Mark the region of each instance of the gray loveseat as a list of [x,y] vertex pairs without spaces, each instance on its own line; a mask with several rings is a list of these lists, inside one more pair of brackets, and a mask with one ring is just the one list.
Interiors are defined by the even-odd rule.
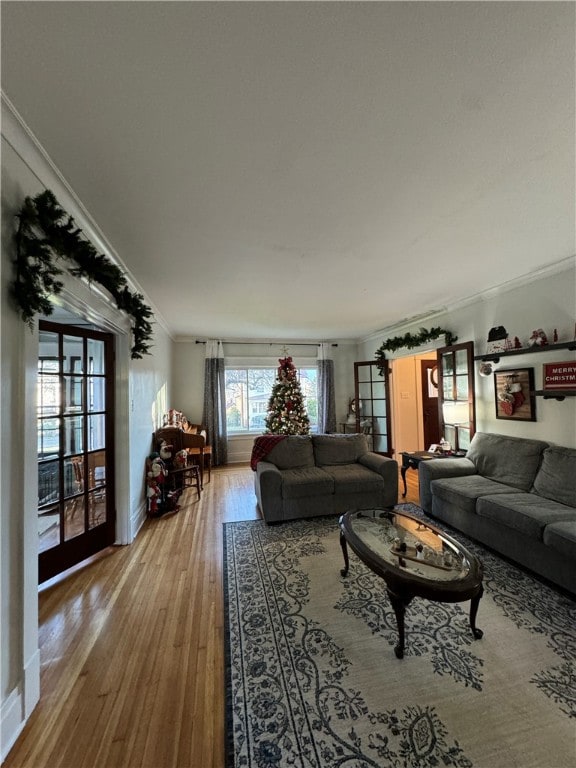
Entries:
[[428,513],[576,595],[576,451],[540,441],[479,432],[475,435],[465,458],[430,460],[419,464],[420,505]]
[[274,446],[263,460],[257,462],[255,472],[255,490],[261,512],[268,523],[329,514],[340,514],[351,509],[376,507],[392,508],[398,501],[398,466],[397,461],[369,451],[365,434],[288,436]]

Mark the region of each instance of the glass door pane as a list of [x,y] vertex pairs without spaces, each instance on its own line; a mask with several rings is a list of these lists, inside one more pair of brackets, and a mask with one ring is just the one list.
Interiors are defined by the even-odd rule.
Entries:
[[437,350],[437,355],[441,384],[439,391],[441,406],[441,433],[453,451],[466,451],[475,432],[475,400],[473,356],[474,358],[473,341]]
[[39,324],[38,390],[38,517],[40,582],[50,578],[113,543],[115,538],[113,483],[113,354],[113,336],[104,332],[41,320]]
[[392,439],[389,430],[390,423],[388,373],[387,368],[383,375],[380,374],[376,361],[355,363],[355,400],[360,405],[356,413],[356,430],[369,436],[369,444],[373,451],[391,456],[393,452]]

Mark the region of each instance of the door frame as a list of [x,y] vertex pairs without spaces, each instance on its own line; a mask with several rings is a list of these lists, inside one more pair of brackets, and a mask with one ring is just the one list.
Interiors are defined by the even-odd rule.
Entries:
[[[438,406],[439,391],[438,384],[438,363],[431,358],[419,358],[420,366],[421,415],[422,431],[424,443],[424,449],[427,450],[430,445],[438,442],[440,438],[440,430]],[[434,386],[436,390],[435,397],[429,395],[430,385]],[[436,382],[434,382],[432,374],[428,375],[428,371],[432,371],[436,370]],[[434,420],[432,425],[427,425],[427,415]],[[427,413],[426,404],[430,401],[430,408]]]
[[[54,546],[39,552],[39,581],[43,583],[50,580],[94,555],[102,551],[115,542],[116,537],[115,456],[114,431],[113,426],[116,422],[114,397],[115,367],[114,335],[91,324],[88,328],[77,325],[72,317],[68,316],[64,323],[44,318],[38,319],[38,328],[46,332],[56,334],[61,339],[68,333],[81,341],[84,350],[87,339],[96,340],[104,344],[105,354],[105,444],[103,448],[106,454],[106,511],[105,522],[66,538],[63,518],[59,519],[59,538],[64,532],[64,539]],[[82,456],[85,481],[81,498],[83,518],[89,484],[86,472],[88,465],[85,458],[90,453],[83,438],[81,449],[77,447],[72,453]],[[72,457],[61,442],[57,456],[59,465]],[[67,506],[61,485],[58,498],[60,516],[62,513],[62,505]],[[63,394],[60,403],[59,417],[65,414]],[[58,370],[59,377],[68,370],[60,364]],[[83,379],[87,380],[89,372],[87,367],[83,367]],[[88,414],[88,403],[83,401],[83,413]]]
[[[469,372],[471,389],[470,398],[470,408],[472,428],[471,437],[474,433],[476,420],[473,354],[473,342],[456,343],[450,347],[441,346],[393,358],[388,361],[391,367],[390,382],[390,392],[392,408],[392,427],[394,431],[396,447],[396,456],[397,460],[401,450],[424,450],[428,448],[423,441],[424,437],[422,407],[422,397],[419,370],[415,380],[414,407],[418,423],[417,427],[418,431],[417,445],[406,446],[402,447],[403,435],[399,422],[399,417],[397,405],[402,399],[398,377],[398,370],[397,363],[402,360],[413,360],[415,365],[422,359],[436,357],[440,372],[440,363],[442,352],[465,348],[471,350],[468,355],[469,363]],[[441,393],[439,388],[438,406],[439,410],[439,426],[443,431],[443,423],[441,407],[442,403]]]
[[[97,325],[115,336],[116,372],[114,385],[115,409],[114,441],[116,446],[114,463],[115,471],[115,489],[116,525],[114,545],[131,544],[136,534],[131,518],[130,467],[130,410],[129,406],[131,329],[129,319],[114,306],[106,296],[84,282],[66,273],[61,276],[63,288],[60,294],[51,298],[57,318],[59,308],[76,315],[79,323],[85,321]],[[37,473],[23,487],[23,500],[25,524],[24,539],[24,582],[34,586],[34,592],[25,589],[25,627],[32,627],[29,639],[37,648],[38,609],[37,598],[38,576],[37,516],[38,482]],[[36,411],[37,365],[39,350],[38,322],[36,322],[31,332],[24,335],[25,380],[24,385],[24,460],[28,466],[37,466],[37,434]]]
[[[424,443],[422,391],[420,373],[420,360],[436,360],[436,349],[428,349],[392,358],[388,362],[391,370],[390,379],[391,415],[395,439],[395,457],[397,461],[402,451],[410,451],[423,450],[429,448]],[[401,412],[402,404],[410,399],[410,424],[406,424],[406,417],[403,421]],[[406,372],[400,370],[400,366],[409,363],[411,369],[408,384],[402,379]]]

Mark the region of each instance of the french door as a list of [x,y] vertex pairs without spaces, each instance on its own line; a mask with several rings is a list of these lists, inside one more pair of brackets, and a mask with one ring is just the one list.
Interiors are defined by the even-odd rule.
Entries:
[[475,399],[474,358],[474,345],[472,341],[437,349],[437,358],[439,381],[439,408],[440,432],[454,450],[462,452],[468,449],[476,427]]
[[374,452],[392,457],[394,451],[392,443],[389,390],[389,372],[387,366],[381,375],[376,361],[354,362],[356,413],[356,428],[358,432],[364,432],[370,436],[371,448]]
[[113,336],[104,332],[46,321],[39,321],[38,387],[37,391],[38,485],[39,582],[43,582],[112,544],[115,539],[113,420],[114,414],[114,369]]

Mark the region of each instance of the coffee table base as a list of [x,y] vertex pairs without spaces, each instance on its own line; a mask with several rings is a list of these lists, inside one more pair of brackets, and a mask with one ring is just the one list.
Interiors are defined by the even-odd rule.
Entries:
[[[405,642],[405,616],[406,608],[412,600],[415,595],[407,593],[403,595],[399,595],[395,593],[387,586],[386,590],[396,617],[399,639],[393,651],[398,659],[404,658]],[[481,584],[478,593],[472,597],[470,609],[470,625],[474,639],[479,639],[483,637],[483,631],[476,627],[476,618],[480,600],[483,594],[483,587]],[[346,539],[341,530],[340,535],[340,544],[342,549],[344,560],[344,568],[340,570],[341,577],[347,577],[349,570],[349,557]]]

